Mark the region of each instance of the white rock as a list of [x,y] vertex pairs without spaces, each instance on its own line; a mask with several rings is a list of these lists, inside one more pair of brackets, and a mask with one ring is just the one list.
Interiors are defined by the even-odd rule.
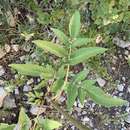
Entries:
[[5,72],[4,68],[2,67],[4,66],[0,66],[0,76],[3,76]]
[[46,110],[46,108],[44,108],[36,106],[32,106],[30,110],[30,112],[34,115],[41,114],[45,112]]
[[19,91],[18,88],[15,88],[15,95],[19,95]]
[[89,122],[91,120],[86,116],[81,120],[84,122]]
[[130,116],[129,114],[125,120],[127,123],[130,123]]
[[97,82],[101,88],[102,87],[105,86],[106,82],[104,79],[100,78],[99,79],[98,77]]
[[124,86],[125,85],[121,84],[117,86],[118,90],[122,92],[124,88]]
[[6,54],[6,53],[1,47],[0,49],[0,59],[4,57]]
[[5,49],[7,53],[9,53],[11,49],[11,47],[7,44],[5,44]]
[[24,93],[25,92],[28,92],[32,90],[31,86],[27,85],[26,84],[23,88]]
[[15,44],[16,45],[12,45],[12,49],[16,52],[20,51],[19,50],[19,45]]
[[33,79],[31,77],[31,79],[27,81],[27,85],[29,85],[33,83]]
[[2,107],[4,98],[6,97],[7,93],[2,86],[1,88],[0,86],[0,109]]

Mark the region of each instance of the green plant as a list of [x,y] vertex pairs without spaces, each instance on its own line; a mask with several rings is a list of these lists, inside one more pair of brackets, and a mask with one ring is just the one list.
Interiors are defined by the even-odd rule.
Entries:
[[[22,107],[19,114],[19,117],[18,122],[19,123],[10,125],[2,123],[0,125],[0,130],[12,130],[16,129],[21,130],[29,130],[31,127],[32,123],[31,125],[31,121],[25,112],[25,111]],[[41,118],[43,117],[37,117],[39,118],[35,118],[33,121],[37,123],[36,129],[34,130],[43,130],[41,129],[52,130],[58,128],[63,125],[60,124],[62,123],[53,120],[47,119]],[[33,128],[31,129],[32,130],[33,130]]]
[[[87,77],[87,70],[83,68],[78,74],[74,73],[72,68],[76,65],[82,64],[88,60],[88,59],[97,55],[102,54],[107,50],[106,48],[96,47],[87,47],[87,44],[94,39],[89,38],[81,38],[80,35],[80,15],[79,11],[76,11],[70,20],[69,27],[69,32],[70,36],[65,35],[62,31],[58,30],[59,29],[52,28],[52,30],[60,40],[60,44],[53,43],[48,41],[38,40],[34,40],[33,43],[38,47],[43,49],[46,53],[50,53],[55,59],[55,55],[58,59],[58,61],[51,65],[47,65],[25,64],[14,64],[8,65],[11,67],[15,69],[20,73],[26,75],[34,76],[35,77],[40,76],[43,81],[48,82],[48,80],[54,81],[50,85],[46,84],[46,88],[47,86],[49,91],[53,93],[52,99],[50,101],[53,106],[59,111],[63,114],[65,113],[60,109],[56,103],[61,94],[61,93],[65,92],[67,95],[67,110],[71,111],[76,98],[79,98],[80,102],[83,104],[86,97],[89,97],[98,104],[108,107],[119,106],[127,104],[127,101],[118,98],[114,98],[111,96],[107,94],[100,88],[95,85],[95,81],[93,80],[89,80],[85,77]],[[80,123],[77,125],[75,120],[70,117],[70,121],[80,129],[82,130],[89,129],[88,127],[84,128]],[[66,116],[65,117],[68,119]]]

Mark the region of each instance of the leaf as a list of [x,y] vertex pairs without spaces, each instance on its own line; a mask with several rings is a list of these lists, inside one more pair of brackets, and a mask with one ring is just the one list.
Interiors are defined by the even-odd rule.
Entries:
[[76,11],[73,15],[70,20],[69,26],[69,30],[70,36],[74,38],[77,37],[80,31],[80,15],[79,11]]
[[89,80],[85,80],[87,81],[84,81],[83,85],[84,87],[84,89],[86,89],[88,96],[94,101],[98,104],[102,105],[106,107],[120,106],[123,105],[127,104],[128,102],[119,98],[115,98],[107,94],[105,94],[105,92],[100,88],[95,86],[93,81]]
[[51,42],[40,40],[36,40],[32,42],[35,43],[38,47],[50,52],[50,53],[54,54],[59,57],[66,57],[67,55],[67,51],[61,46],[57,44],[55,44]]
[[86,91],[83,91],[85,90],[80,87],[78,93],[79,100],[82,105],[84,104],[84,101],[87,94]]
[[67,90],[67,109],[70,110],[71,110],[72,107],[75,101],[78,94],[78,88],[75,86],[68,85]]
[[107,49],[99,47],[89,47],[87,48],[83,48],[76,50],[78,51],[73,52],[70,58],[69,63],[72,65],[74,65],[82,62],[92,57],[98,55],[96,54],[101,54],[105,52]]
[[74,76],[74,80],[73,83],[76,84],[81,81],[85,79],[89,72],[89,70],[84,70],[82,71],[75,75],[77,76]]
[[84,45],[88,45],[87,44],[94,41],[94,39],[90,38],[78,38],[73,42],[72,47],[80,47]]
[[61,79],[57,79],[51,87],[51,91],[56,93],[59,92],[59,91],[62,87],[64,83],[64,80],[60,78]]
[[10,125],[4,123],[0,123],[0,130],[14,130],[15,125],[14,124]]
[[9,66],[16,70],[21,74],[27,75],[30,76],[35,76],[33,77],[37,76],[40,76],[43,72],[45,69],[44,67],[34,64],[10,64]]
[[65,44],[69,42],[68,39],[68,37],[61,31],[57,29],[51,28],[60,41],[64,43]]
[[19,123],[20,130],[29,130],[30,126],[31,126],[31,122],[29,118],[26,114],[24,109],[22,107],[21,110],[19,114],[18,125]]
[[43,128],[45,130],[51,130],[56,129],[62,126],[62,124],[60,122],[48,119],[39,118],[37,123],[39,127]]
[[56,76],[56,77],[60,78],[64,78],[66,73],[64,67],[64,65],[62,65],[58,70]]

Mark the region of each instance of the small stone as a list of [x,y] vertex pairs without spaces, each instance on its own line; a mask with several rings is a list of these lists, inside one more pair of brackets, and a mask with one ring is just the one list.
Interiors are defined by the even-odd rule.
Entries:
[[130,113],[125,120],[127,123],[130,123]]
[[27,85],[26,84],[23,88],[24,93],[25,92],[28,92],[32,90],[31,86]]
[[4,85],[5,82],[2,80],[0,80],[0,84],[1,86]]
[[126,107],[126,110],[125,111],[129,113],[130,111],[130,107]]
[[44,113],[46,110],[46,108],[44,108],[36,106],[32,106],[30,110],[31,114],[36,115]]
[[31,54],[32,59],[35,59],[33,58],[37,57],[35,52]]
[[16,45],[12,45],[12,49],[16,52],[20,51],[19,50],[19,45],[15,44]]
[[91,120],[86,116],[81,120],[84,122],[89,122]]
[[25,57],[24,55],[20,57],[20,60],[23,61],[26,59],[26,55]]
[[3,103],[4,100],[7,94],[7,93],[2,86],[1,88],[0,86],[0,109],[2,107]]
[[0,59],[4,57],[6,54],[6,53],[1,47],[0,49]]
[[15,88],[15,92],[14,90],[15,95],[19,95],[19,91],[18,88]]
[[124,54],[128,56],[129,55],[129,51],[127,50],[125,50]]
[[101,88],[102,87],[105,86],[106,82],[104,79],[100,78],[99,79],[98,77],[97,82]]
[[27,85],[29,85],[33,83],[34,81],[35,80],[31,79],[27,81]]
[[4,66],[0,66],[0,76],[3,76],[5,72],[4,68],[2,67]]
[[3,103],[3,107],[6,109],[11,109],[16,108],[15,98],[14,100],[14,98],[10,96],[6,96]]
[[130,86],[128,86],[128,91],[130,94]]
[[11,48],[8,44],[5,44],[5,50],[8,54],[10,52]]
[[124,85],[121,84],[117,86],[118,90],[122,92],[124,88]]

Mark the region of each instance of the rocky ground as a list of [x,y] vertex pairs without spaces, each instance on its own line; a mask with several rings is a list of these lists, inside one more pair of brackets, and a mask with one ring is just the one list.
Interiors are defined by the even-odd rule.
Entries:
[[[30,117],[36,117],[39,111],[41,115],[45,117],[47,116],[51,117],[55,117],[56,119],[60,118],[65,126],[60,130],[76,130],[76,128],[65,120],[64,117],[52,108],[46,102],[46,98],[44,94],[46,91],[46,89],[43,89],[42,95],[44,102],[42,106],[34,104],[30,104],[28,96],[35,86],[40,82],[39,78],[25,77],[18,74],[12,70],[8,65],[12,63],[18,63],[35,62],[39,62],[41,57],[32,44],[30,44],[30,40],[33,36],[33,34],[28,37],[24,37],[24,44],[18,44],[15,36],[9,37],[9,41],[5,44],[0,47],[0,122],[12,124],[17,122],[18,118],[19,110],[21,106],[25,107],[27,112]],[[130,68],[128,62],[129,57],[130,59],[130,42],[123,41],[116,36],[113,40],[113,45],[115,49],[114,53],[110,50],[109,54],[105,54],[101,59],[102,65],[107,71],[109,77],[103,77],[94,70],[90,68],[90,72],[89,73],[88,78],[92,79],[96,79],[98,85],[113,96],[117,96],[122,98],[130,102]],[[71,114],[85,125],[89,124],[94,130],[130,130],[130,103],[129,105],[116,108],[107,108],[97,105],[89,99],[86,99],[83,106],[78,102],[80,101],[75,102],[73,111]],[[50,38],[54,40],[56,39],[54,35],[50,31],[48,26],[40,29],[41,33],[47,36],[48,40]],[[64,105],[66,98],[64,94],[60,99],[60,102]],[[27,16],[25,9],[23,15]],[[52,8],[51,6],[44,8]]]

